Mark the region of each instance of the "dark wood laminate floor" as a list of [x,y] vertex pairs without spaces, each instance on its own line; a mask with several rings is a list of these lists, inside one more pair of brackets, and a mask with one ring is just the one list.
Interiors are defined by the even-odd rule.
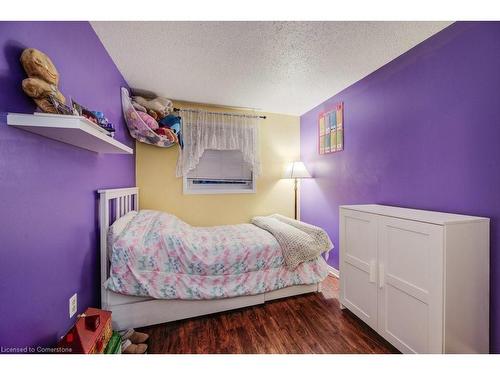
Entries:
[[330,275],[323,283],[321,293],[314,293],[272,301],[262,305],[190,319],[142,328],[140,331],[150,334],[148,353],[168,353],[173,354],[196,353],[232,353],[236,354],[253,353],[285,354],[314,353],[395,353],[399,352],[364,323],[347,310],[340,310],[338,299],[338,280]]

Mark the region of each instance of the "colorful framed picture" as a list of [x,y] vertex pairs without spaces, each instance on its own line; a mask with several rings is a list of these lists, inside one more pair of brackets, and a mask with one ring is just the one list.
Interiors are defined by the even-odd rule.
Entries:
[[318,151],[320,155],[341,151],[344,149],[344,130],[343,107],[343,101],[334,106],[334,108],[328,111],[319,113],[318,124]]

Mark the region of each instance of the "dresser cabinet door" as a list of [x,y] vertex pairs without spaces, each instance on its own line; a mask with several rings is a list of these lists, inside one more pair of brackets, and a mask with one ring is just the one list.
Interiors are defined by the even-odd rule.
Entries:
[[377,253],[377,215],[359,212],[345,209],[341,209],[340,222],[340,302],[375,330],[377,326],[377,277],[376,273]]
[[378,295],[378,332],[396,347],[404,353],[441,353],[443,349],[443,302],[443,226],[380,216],[379,221],[378,244],[379,266]]

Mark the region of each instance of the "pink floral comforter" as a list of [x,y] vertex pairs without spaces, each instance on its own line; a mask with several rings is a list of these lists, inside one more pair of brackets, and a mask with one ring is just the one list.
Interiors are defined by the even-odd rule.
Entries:
[[252,224],[244,224],[209,227],[193,227],[174,216],[163,212],[143,210],[138,213],[112,245],[110,276],[106,283],[107,289],[127,295],[148,296],[159,299],[187,299],[191,300],[212,299],[258,294],[294,285],[317,283],[326,277],[328,270],[325,262],[321,257],[301,264],[293,271],[286,268],[279,244],[270,233]]

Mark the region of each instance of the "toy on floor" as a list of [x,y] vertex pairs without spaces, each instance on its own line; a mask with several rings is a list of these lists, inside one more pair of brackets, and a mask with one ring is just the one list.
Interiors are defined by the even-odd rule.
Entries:
[[104,351],[104,354],[121,354],[121,341],[122,343],[121,337],[118,333],[114,331]]
[[58,344],[58,348],[60,348],[60,353],[84,354],[103,353],[112,335],[111,312],[94,308],[87,308],[84,314],[79,315],[75,324],[64,337],[62,337]]
[[49,57],[39,50],[32,48],[28,48],[23,51],[20,58],[21,63],[28,77],[22,81],[22,88],[25,93],[32,98],[37,105],[43,112],[57,114],[61,112],[58,109],[60,103],[63,110],[66,99],[58,88],[59,78],[59,74],[55,66]]

